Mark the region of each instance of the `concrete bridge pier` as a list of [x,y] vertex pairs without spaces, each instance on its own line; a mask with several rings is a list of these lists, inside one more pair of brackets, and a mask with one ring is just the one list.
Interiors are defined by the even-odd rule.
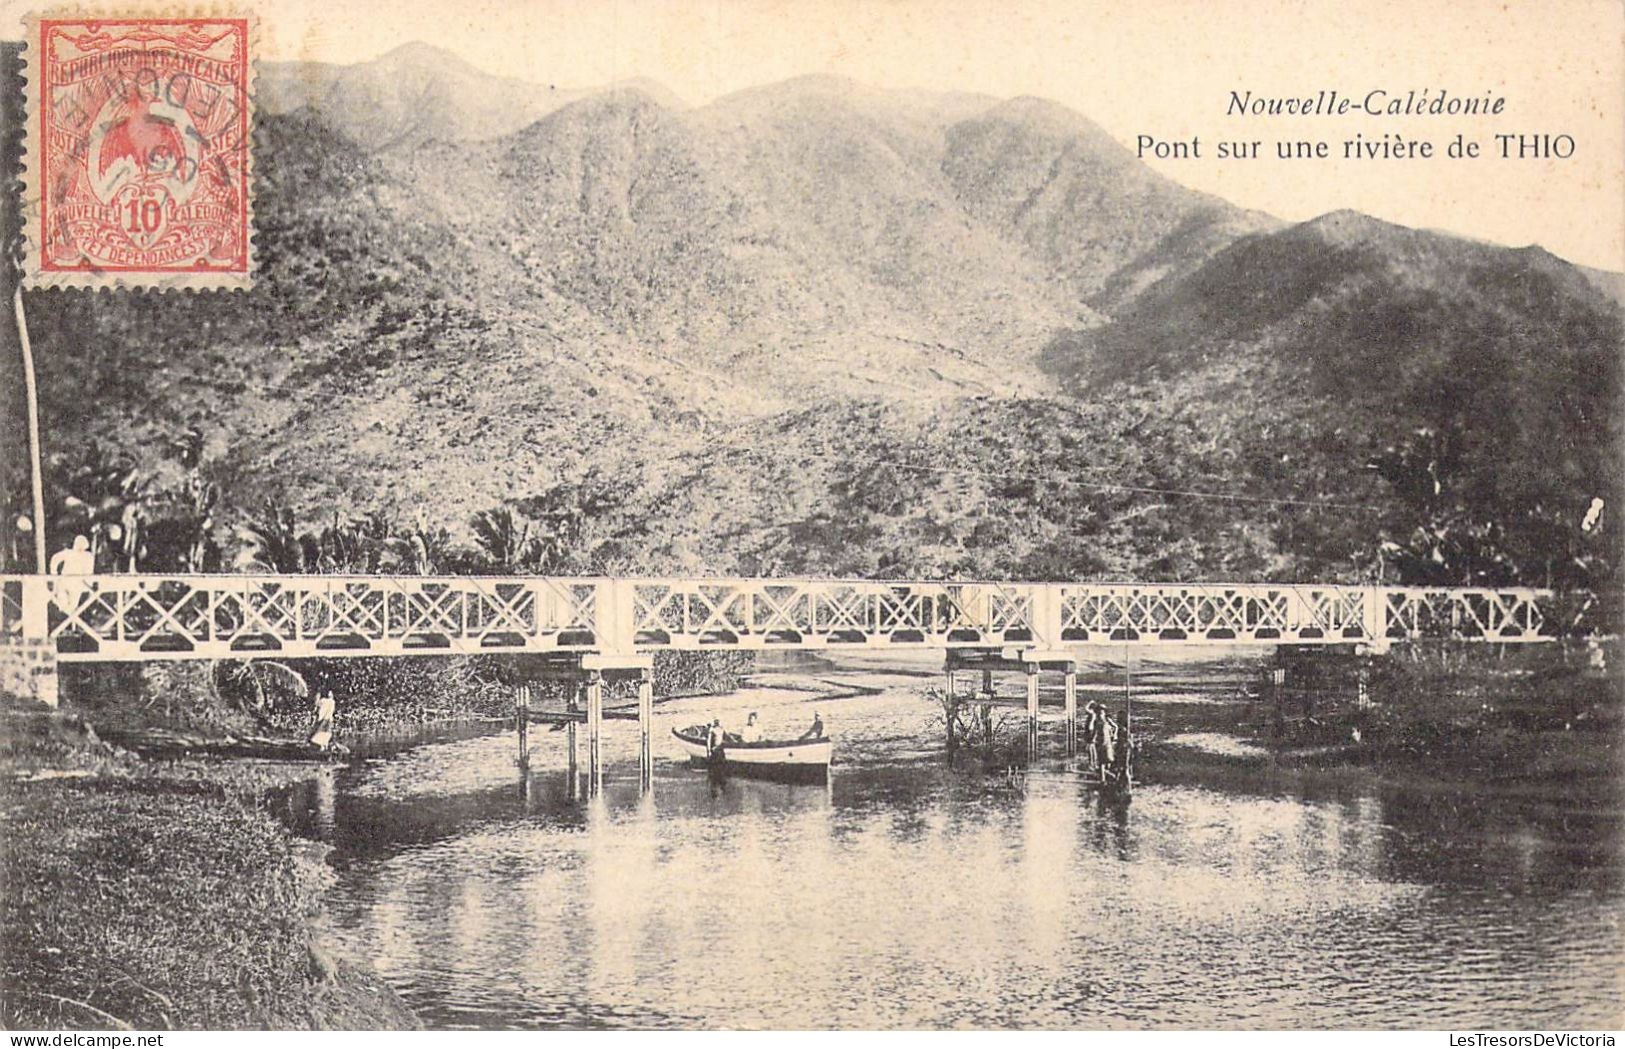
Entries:
[[640,790],[646,793],[653,789],[653,743],[652,736],[653,680],[652,668],[640,670],[638,682],[638,714],[640,733],[639,767],[640,773]]
[[993,671],[989,668],[983,668],[982,675],[979,709],[979,716],[982,722],[990,725],[991,709],[995,701]]
[[1025,668],[1027,726],[1027,751],[1029,765],[1037,759],[1039,745],[1039,688],[1041,668],[1037,663],[1028,663]]
[[528,770],[529,758],[528,728],[530,709],[530,690],[528,684],[521,684],[514,687],[515,707],[515,718],[518,748],[517,764],[522,771]]
[[589,797],[597,797],[602,791],[602,733],[604,681],[602,671],[588,671],[586,679],[586,717],[588,758],[587,793]]
[[1068,662],[1064,674],[1064,706],[1066,731],[1065,742],[1066,754],[1068,758],[1076,756],[1078,743],[1076,672],[1076,664]]
[[[639,724],[639,788],[646,792],[652,789],[653,779],[653,657],[648,655],[607,653],[582,655],[580,665],[585,686],[587,746],[587,795],[592,798],[601,794],[603,781],[603,721],[608,720],[637,720]],[[606,713],[603,706],[605,686],[610,677],[624,682],[629,677],[636,681],[637,709],[635,714],[618,710]]]
[[[567,794],[573,801],[600,795],[604,776],[604,724],[605,720],[638,721],[640,730],[639,761],[639,787],[647,793],[653,783],[653,657],[588,654],[563,660],[542,659],[522,665],[515,691],[515,715],[521,768],[528,769],[530,761],[529,725],[534,722],[562,726],[565,732]],[[636,680],[637,710],[604,710],[606,686],[613,680],[626,681],[629,677]],[[563,710],[541,710],[535,702],[534,680],[557,682],[563,697]],[[581,752],[583,729],[585,733],[585,766]]]
[[1065,749],[1067,757],[1075,755],[1078,741],[1077,726],[1076,657],[1068,651],[1030,649],[1019,652],[1019,658],[1026,671],[1027,691],[1028,748],[1029,762],[1036,760],[1039,752],[1039,687],[1042,670],[1048,669],[1062,671],[1064,687]]
[[579,679],[572,678],[568,683],[566,689],[566,713],[572,717],[566,724],[567,776],[567,792],[570,800],[578,800],[583,792],[580,777],[580,738],[579,727],[575,716],[581,714],[582,696],[582,684]]
[[[959,669],[981,670],[981,691],[968,697],[966,701],[978,703],[984,710],[999,702],[994,691],[994,674],[996,670],[1021,672],[1025,683],[1026,754],[1029,762],[1036,760],[1040,753],[1042,712],[1040,702],[1042,675],[1045,670],[1057,670],[1063,673],[1064,691],[1065,745],[1067,756],[1075,756],[1079,743],[1077,724],[1077,659],[1071,652],[1059,649],[1023,649],[1013,646],[997,649],[950,649],[947,658],[947,673],[950,701],[947,708],[950,721],[957,706],[955,671]],[[955,745],[950,725],[950,754]]]

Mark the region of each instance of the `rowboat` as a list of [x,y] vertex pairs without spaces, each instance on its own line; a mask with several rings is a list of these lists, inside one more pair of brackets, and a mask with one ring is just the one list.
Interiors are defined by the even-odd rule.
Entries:
[[833,751],[833,741],[826,737],[794,740],[766,740],[748,743],[729,738],[715,754],[710,753],[707,743],[709,729],[703,725],[671,730],[692,763],[700,764],[729,775],[799,781],[821,781],[826,778]]

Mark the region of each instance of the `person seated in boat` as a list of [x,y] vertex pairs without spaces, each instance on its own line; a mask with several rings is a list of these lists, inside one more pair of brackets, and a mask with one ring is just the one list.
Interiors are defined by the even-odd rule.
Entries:
[[329,690],[318,696],[315,707],[315,724],[308,742],[319,749],[326,750],[331,743],[336,706],[336,702],[332,692]]
[[823,738],[824,732],[824,726],[819,715],[815,709],[812,725],[804,732],[800,738],[802,740],[815,740]]
[[707,756],[713,756],[722,748],[726,741],[726,733],[720,719],[715,717],[708,730],[707,737]]
[[760,742],[763,738],[763,733],[758,721],[758,714],[753,711],[748,714],[746,725],[740,730],[739,737],[742,743],[753,743]]

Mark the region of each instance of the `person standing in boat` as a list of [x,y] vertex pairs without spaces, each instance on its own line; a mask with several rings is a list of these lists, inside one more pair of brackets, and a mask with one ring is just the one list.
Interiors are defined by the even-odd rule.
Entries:
[[720,752],[726,742],[726,734],[720,718],[714,718],[709,728],[707,736],[707,757],[713,757]]
[[746,724],[741,730],[739,734],[742,743],[753,743],[760,742],[764,736],[758,721],[758,712],[751,711],[748,716]]
[[315,724],[309,739],[310,744],[325,751],[329,747],[332,738],[336,708],[336,703],[333,691],[329,690],[318,696],[315,707]]

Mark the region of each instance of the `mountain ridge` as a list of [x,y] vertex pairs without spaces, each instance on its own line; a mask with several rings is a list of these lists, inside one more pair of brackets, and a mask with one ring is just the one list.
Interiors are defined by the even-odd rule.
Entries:
[[[224,523],[272,502],[307,520],[375,510],[461,529],[481,509],[537,506],[594,478],[615,489],[570,555],[572,571],[771,571],[1062,576],[1369,578],[1391,544],[1416,555],[1405,571],[1427,580],[1438,549],[1446,581],[1602,577],[1617,539],[1571,535],[1590,498],[1616,505],[1619,308],[1595,278],[1544,252],[1466,242],[1342,212],[1291,225],[1191,192],[1141,166],[1082,116],[1042,101],[931,95],[814,79],[677,110],[641,89],[594,93],[551,107],[510,132],[472,142],[431,136],[357,142],[321,103],[258,116],[257,286],[243,295],[174,297],[155,310],[141,296],[59,297],[33,320],[44,410],[61,471],[94,446],[127,450],[161,491],[200,479],[220,488]],[[1416,463],[1442,474],[1438,497],[1417,498]],[[198,447],[190,468],[162,450]],[[412,50],[392,60],[404,67],[436,56]],[[1541,549],[1565,550],[1561,564],[1536,564]],[[6,466],[8,501],[27,481]]]

